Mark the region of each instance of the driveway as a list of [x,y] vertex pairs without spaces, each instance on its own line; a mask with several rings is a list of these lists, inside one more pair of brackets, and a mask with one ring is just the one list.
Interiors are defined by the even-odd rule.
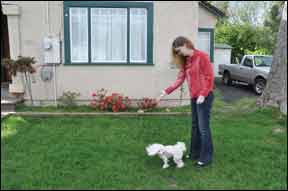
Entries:
[[242,98],[247,97],[258,97],[253,91],[252,87],[246,85],[238,84],[234,84],[231,86],[227,86],[222,84],[221,82],[221,78],[215,78],[215,85],[217,89],[219,89],[222,95],[222,100],[227,102],[231,102],[236,101]]

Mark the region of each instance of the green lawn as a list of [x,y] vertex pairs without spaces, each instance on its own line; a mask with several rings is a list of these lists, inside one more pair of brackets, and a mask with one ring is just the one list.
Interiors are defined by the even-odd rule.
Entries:
[[[215,153],[213,165],[202,169],[193,168],[191,161],[185,161],[186,165],[183,169],[177,169],[173,166],[165,170],[161,169],[161,160],[156,157],[148,157],[145,152],[145,146],[151,143],[158,142],[165,144],[173,144],[177,141],[185,141],[189,147],[191,118],[185,117],[125,117],[49,118],[34,118],[30,117],[24,118],[12,116],[1,122],[1,189],[287,189],[287,119],[272,109],[249,111],[247,106],[249,101],[245,100],[246,105],[234,103],[233,111],[228,110],[220,112],[216,109],[213,110],[212,119],[212,130]],[[214,106],[220,104],[217,100]]]

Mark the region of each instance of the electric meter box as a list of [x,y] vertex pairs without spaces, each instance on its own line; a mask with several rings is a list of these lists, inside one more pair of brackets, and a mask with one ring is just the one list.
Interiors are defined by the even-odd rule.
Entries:
[[57,38],[49,37],[45,37],[43,41],[44,57],[44,63],[47,64],[59,64],[60,62],[60,40]]

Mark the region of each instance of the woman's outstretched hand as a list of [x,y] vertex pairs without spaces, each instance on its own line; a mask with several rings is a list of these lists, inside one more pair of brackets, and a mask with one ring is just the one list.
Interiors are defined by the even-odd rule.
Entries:
[[157,106],[159,104],[161,99],[165,96],[167,95],[165,91],[163,90],[162,90],[160,95],[156,98]]

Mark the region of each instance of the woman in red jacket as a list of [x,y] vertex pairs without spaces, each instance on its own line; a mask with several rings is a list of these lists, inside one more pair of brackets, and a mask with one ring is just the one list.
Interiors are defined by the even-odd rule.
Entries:
[[209,60],[208,55],[194,48],[193,43],[188,39],[184,37],[179,37],[174,40],[172,47],[172,54],[174,63],[178,65],[180,69],[177,79],[173,84],[164,90],[158,98],[158,102],[166,95],[168,95],[180,86],[184,81],[186,79],[188,85],[191,98],[192,114],[192,131],[189,158],[193,160],[197,160],[196,166],[202,167],[212,162],[213,152],[213,147],[211,134],[210,127],[210,113],[212,106],[214,98],[213,91],[214,79],[214,75],[212,65]]

